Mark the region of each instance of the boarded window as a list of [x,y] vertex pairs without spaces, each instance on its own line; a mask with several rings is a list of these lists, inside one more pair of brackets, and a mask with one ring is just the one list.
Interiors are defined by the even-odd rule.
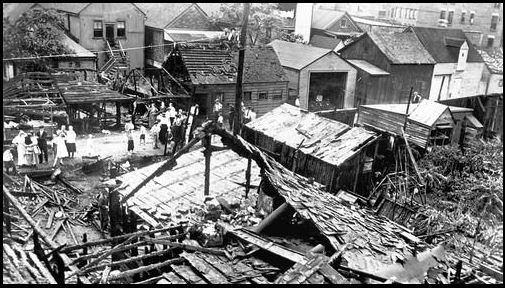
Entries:
[[246,101],[251,101],[252,97],[252,92],[244,92],[243,96],[243,100]]
[[277,90],[279,91],[274,91],[270,94],[272,94],[272,99],[275,100],[281,100],[282,98],[282,90]]
[[258,100],[267,100],[268,98],[268,92],[264,91],[263,92],[259,92],[258,95]]
[[491,19],[491,23],[490,30],[492,31],[496,31],[497,26],[498,22],[498,16],[494,15],[494,17],[493,15]]
[[101,21],[94,21],[93,29],[94,29],[93,37],[95,37],[99,38],[103,37],[103,22]]
[[121,22],[117,22],[117,37],[125,37],[126,35],[125,22],[123,21],[119,21]]

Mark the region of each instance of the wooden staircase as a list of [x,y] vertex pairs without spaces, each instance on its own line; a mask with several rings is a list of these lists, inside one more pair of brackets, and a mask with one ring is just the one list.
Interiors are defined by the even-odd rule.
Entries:
[[130,67],[129,62],[129,58],[124,50],[120,41],[113,43],[113,46],[110,45],[109,41],[105,41],[107,46],[108,50],[107,56],[108,54],[109,59],[101,69],[99,74],[108,79],[112,79],[116,78],[117,72],[128,71]]

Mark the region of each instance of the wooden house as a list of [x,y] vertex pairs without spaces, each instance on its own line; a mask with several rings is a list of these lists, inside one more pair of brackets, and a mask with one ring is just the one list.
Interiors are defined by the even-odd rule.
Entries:
[[283,165],[294,172],[307,177],[313,177],[315,181],[325,185],[329,191],[336,193],[341,189],[345,189],[367,197],[370,191],[366,181],[372,172],[371,168],[374,156],[374,143],[378,135],[359,127],[352,127],[348,125],[334,120],[319,116],[315,113],[307,112],[289,104],[284,104],[261,117],[247,124],[243,129],[244,139],[256,145],[276,158]]
[[[234,105],[236,94],[236,82],[238,59],[238,51],[234,51],[223,49],[218,46],[186,44],[180,44],[172,51],[164,65],[165,69],[182,82],[193,95],[193,100],[200,105],[200,114],[209,115],[212,111],[212,106],[217,98],[221,100],[225,114],[227,113],[226,108],[228,104]],[[269,47],[248,47],[245,53],[243,83],[243,101],[245,106],[254,108],[258,117],[287,101],[288,95],[288,80],[273,49]]]
[[478,49],[477,51],[481,56],[485,62],[486,66],[483,73],[483,77],[485,81],[480,94],[488,95],[497,93],[502,95],[503,91],[503,48],[489,48],[487,49]]
[[274,40],[269,45],[274,49],[289,80],[290,97],[299,98],[301,108],[310,111],[332,110],[336,109],[351,108],[355,106],[354,94],[357,70],[345,60],[331,50],[278,40]]
[[423,149],[436,145],[450,144],[455,122],[449,107],[445,105],[425,99],[423,99],[419,104],[411,104],[407,114],[407,104],[393,104],[361,105],[359,108],[357,124],[374,130],[396,136],[401,136],[404,128],[406,139],[412,143]]
[[423,97],[428,98],[435,61],[433,58],[414,35],[410,33],[391,33],[374,31],[369,33],[365,33],[353,42],[339,50],[340,55],[358,68],[356,87],[356,106],[372,104],[388,104],[407,103],[411,87]]
[[147,19],[145,29],[145,46],[155,46],[147,48],[145,54],[145,63],[147,68],[160,68],[173,47],[171,44],[187,41],[198,42],[206,42],[210,39],[221,36],[223,32],[211,22],[206,12],[196,3],[170,3],[136,3],[146,14]]
[[435,101],[479,95],[481,87],[485,85],[482,80],[483,72],[485,68],[485,62],[467,38],[464,32],[460,29],[421,27],[416,27],[407,28],[403,34],[413,34],[420,42],[433,58],[435,62],[430,83],[431,88],[425,98]]

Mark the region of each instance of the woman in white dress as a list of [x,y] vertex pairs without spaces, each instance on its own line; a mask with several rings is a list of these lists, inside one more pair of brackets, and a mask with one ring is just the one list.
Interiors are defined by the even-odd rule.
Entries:
[[57,163],[58,163],[58,159],[60,165],[63,165],[63,163],[62,159],[68,156],[68,151],[65,144],[65,138],[64,140],[65,135],[64,133],[60,133],[56,138],[54,141],[57,147],[57,149],[53,166],[53,168],[55,168]]
[[20,130],[19,134],[12,140],[12,143],[16,145],[17,149],[18,165],[19,166],[21,167],[27,165],[26,159],[25,156],[26,151],[24,143],[25,141],[26,134],[24,131]]
[[40,154],[40,150],[38,146],[38,142],[36,137],[33,132],[29,132],[27,136],[25,138],[25,156],[27,164],[28,165],[33,167],[37,165],[39,161],[38,160],[38,155]]

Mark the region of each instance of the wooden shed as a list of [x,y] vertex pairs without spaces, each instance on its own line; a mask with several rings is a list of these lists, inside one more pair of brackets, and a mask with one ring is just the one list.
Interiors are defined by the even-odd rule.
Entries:
[[307,177],[313,177],[315,181],[324,184],[330,192],[337,192],[342,188],[368,197],[367,180],[370,175],[375,151],[373,144],[379,135],[359,127],[355,127],[302,110],[297,107],[288,104],[284,104],[265,115],[247,124],[243,129],[243,138],[273,155],[283,165],[294,172]]
[[402,135],[401,130],[406,122],[405,134],[408,141],[426,150],[429,146],[449,144],[455,123],[453,116],[448,106],[435,102],[429,100],[423,99],[419,104],[411,104],[407,115],[407,104],[391,104],[369,105],[362,105],[359,107],[358,120],[358,124],[372,129],[377,131],[384,132],[398,136]]

